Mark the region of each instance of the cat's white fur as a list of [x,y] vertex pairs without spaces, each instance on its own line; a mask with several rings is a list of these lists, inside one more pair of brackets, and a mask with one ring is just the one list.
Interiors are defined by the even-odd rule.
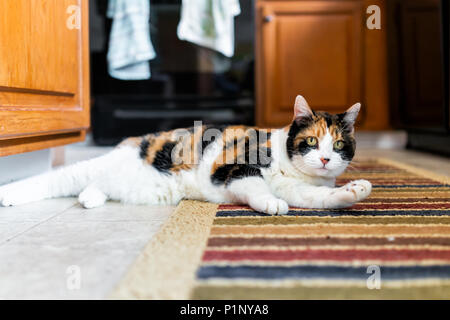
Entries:
[[[80,204],[87,208],[102,206],[108,200],[116,200],[132,204],[150,204],[173,205],[184,199],[203,200],[218,203],[240,203],[249,204],[253,209],[270,214],[287,214],[289,206],[309,208],[334,208],[347,207],[366,198],[371,193],[371,183],[365,180],[356,180],[338,188],[334,187],[336,177],[344,171],[348,164],[337,153],[333,152],[333,140],[328,132],[319,142],[319,149],[313,150],[303,157],[299,156],[293,162],[288,158],[286,147],[287,131],[280,129],[272,132],[272,162],[270,167],[261,169],[263,177],[249,177],[232,181],[228,186],[217,186],[211,182],[211,169],[214,162],[223,149],[222,140],[218,139],[207,148],[199,165],[193,169],[170,175],[164,174],[142,160],[139,155],[139,148],[125,145],[120,146],[103,156],[0,187],[0,205],[5,206],[19,205],[34,201],[58,197],[78,196]],[[320,161],[321,157],[330,158],[328,170],[320,169],[324,166]]]

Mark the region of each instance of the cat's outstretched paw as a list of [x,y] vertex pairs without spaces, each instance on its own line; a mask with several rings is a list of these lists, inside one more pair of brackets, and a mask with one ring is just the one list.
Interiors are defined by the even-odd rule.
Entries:
[[254,210],[272,215],[280,215],[288,213],[289,208],[287,202],[283,200],[270,195],[264,195],[260,196],[257,196],[250,199],[249,204]]
[[13,184],[0,187],[0,207],[16,206],[43,199],[43,195],[39,192],[37,190],[33,190],[33,188],[28,188],[25,186],[18,184]]
[[357,202],[361,201],[365,199],[369,196],[371,192],[372,186],[370,182],[366,180],[356,180],[350,182],[343,186],[335,190],[331,196],[336,202],[335,207],[348,207],[352,205]]
[[91,186],[89,186],[84,189],[79,195],[78,200],[79,202],[84,208],[89,209],[99,207],[103,205],[106,201],[107,197],[102,191],[95,187]]
[[25,197],[24,196],[23,193],[17,191],[19,190],[10,189],[12,190],[0,190],[0,206],[6,207],[11,206],[13,206],[21,204],[21,198]]

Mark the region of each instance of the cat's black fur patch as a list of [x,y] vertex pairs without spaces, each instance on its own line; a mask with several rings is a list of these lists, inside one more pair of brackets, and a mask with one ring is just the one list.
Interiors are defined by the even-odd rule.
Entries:
[[176,144],[175,142],[166,142],[160,150],[156,152],[152,165],[158,170],[162,172],[166,173],[171,169],[173,164],[171,154],[172,156],[172,151]]
[[148,148],[150,144],[149,140],[145,139],[142,139],[142,140],[139,147],[140,147],[140,154],[139,152],[140,158],[145,159],[147,157],[148,153]]
[[328,128],[329,127],[333,124],[333,123],[335,120],[335,116],[332,115],[328,113],[323,113],[322,115],[326,122]]
[[241,179],[247,177],[262,177],[261,170],[257,166],[245,164],[227,164],[218,168],[214,173],[211,178],[213,183],[217,185],[222,185],[220,184],[228,185],[232,181],[237,179]]
[[311,151],[313,149],[317,148],[316,146],[312,146],[308,145],[306,141],[301,141],[303,142],[300,142],[297,148],[298,152],[299,153],[303,156],[304,155]]
[[339,153],[341,156],[343,160],[350,161],[353,159],[355,151],[355,141],[350,135],[346,134],[343,135],[344,147],[340,150],[336,150],[335,152]]
[[201,145],[201,150],[202,156],[208,146],[215,141],[215,137],[211,137],[213,138],[210,140],[203,140],[202,138]]
[[292,158],[294,154],[298,153],[298,151],[294,145],[294,141],[297,134],[301,132],[304,129],[310,126],[313,122],[313,121],[312,117],[305,117],[303,118],[297,119],[292,123],[288,133],[287,141],[286,142],[287,152],[290,159]]
[[342,135],[344,143],[344,148],[340,150],[336,150],[336,152],[340,154],[343,160],[350,161],[353,159],[355,151],[356,145],[355,139],[353,138],[352,131],[352,126],[347,124],[344,119],[346,115],[346,113],[343,113],[335,115],[335,120],[337,125],[341,128],[342,132]]

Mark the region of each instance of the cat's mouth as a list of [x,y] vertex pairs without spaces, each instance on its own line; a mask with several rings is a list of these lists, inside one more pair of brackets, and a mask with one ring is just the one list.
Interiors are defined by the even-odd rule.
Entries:
[[330,176],[328,175],[332,174],[332,170],[331,169],[324,166],[325,167],[315,168],[315,174],[319,176]]
[[322,171],[326,172],[324,171],[328,171],[331,169],[328,167],[327,166],[328,163],[324,163],[321,167],[317,167],[314,169]]
[[318,173],[324,175],[322,174],[326,174],[331,171],[329,170],[331,169],[329,169],[325,167],[320,167],[322,168],[317,168],[316,170]]

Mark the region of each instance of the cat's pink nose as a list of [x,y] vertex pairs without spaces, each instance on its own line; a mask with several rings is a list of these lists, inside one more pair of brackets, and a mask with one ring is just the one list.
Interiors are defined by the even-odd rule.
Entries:
[[325,165],[331,160],[328,158],[320,158],[321,162]]

